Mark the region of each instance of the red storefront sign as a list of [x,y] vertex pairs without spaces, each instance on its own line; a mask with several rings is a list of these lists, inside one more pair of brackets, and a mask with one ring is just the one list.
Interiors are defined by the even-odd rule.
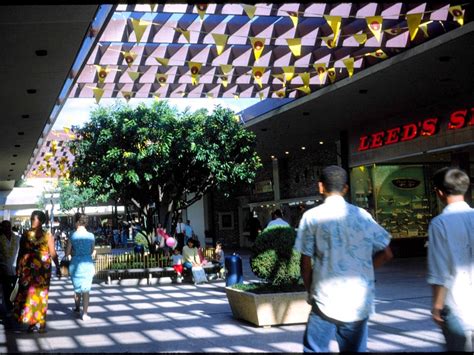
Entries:
[[[418,122],[409,123],[401,126],[377,132],[369,135],[360,136],[358,151],[364,151],[377,148],[384,146],[402,142],[410,141],[421,136],[432,136],[438,133],[440,128],[440,120],[436,117],[431,117]],[[457,110],[451,113],[447,127],[448,130],[452,130],[461,129],[470,126],[474,126],[474,106],[470,109],[465,109]]]

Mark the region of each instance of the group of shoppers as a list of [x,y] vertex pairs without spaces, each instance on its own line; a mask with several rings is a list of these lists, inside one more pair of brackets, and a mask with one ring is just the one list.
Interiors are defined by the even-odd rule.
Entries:
[[[312,309],[308,321],[303,342],[305,352],[329,352],[329,343],[335,337],[341,352],[367,352],[368,319],[374,308],[374,269],[384,264],[393,257],[389,245],[391,236],[372,217],[367,211],[346,202],[343,197],[348,191],[346,171],[338,166],[330,166],[323,169],[318,185],[319,191],[325,198],[324,203],[305,212],[300,223],[295,248],[301,255],[301,273]],[[428,272],[427,281],[432,287],[432,319],[442,328],[448,351],[473,351],[474,313],[474,210],[463,200],[471,181],[466,173],[456,168],[444,168],[434,174],[433,183],[437,197],[446,205],[442,213],[431,221],[428,232]]]
[[[1,225],[0,246],[0,261],[3,296],[8,318],[13,318],[29,332],[45,333],[49,290],[52,272],[52,262],[56,267],[56,276],[61,277],[60,265],[56,251],[54,238],[50,232],[42,228],[47,219],[44,212],[38,210],[31,214],[31,229],[27,231],[20,237],[12,232],[10,221],[3,221]],[[69,270],[74,288],[75,311],[80,313],[81,299],[83,308],[82,319],[87,320],[91,318],[87,313],[89,301],[89,294],[94,273],[94,264],[92,258],[94,247],[94,235],[86,231],[87,218],[84,214],[78,213],[74,216],[76,230],[72,235],[66,247],[65,258],[70,259]],[[14,300],[10,303],[10,297],[15,284],[19,285]]]

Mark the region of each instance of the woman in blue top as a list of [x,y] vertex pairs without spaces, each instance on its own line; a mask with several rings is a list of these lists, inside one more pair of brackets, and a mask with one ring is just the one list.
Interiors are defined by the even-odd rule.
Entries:
[[93,278],[95,271],[92,256],[94,250],[95,240],[94,235],[86,230],[86,226],[88,222],[87,215],[80,213],[76,213],[74,219],[76,226],[76,230],[72,235],[68,244],[65,255],[67,256],[71,255],[72,257],[69,267],[69,273],[70,273],[74,289],[75,312],[80,314],[80,305],[82,297],[83,309],[82,320],[89,320],[90,316],[87,314],[89,303],[89,294],[91,287]]

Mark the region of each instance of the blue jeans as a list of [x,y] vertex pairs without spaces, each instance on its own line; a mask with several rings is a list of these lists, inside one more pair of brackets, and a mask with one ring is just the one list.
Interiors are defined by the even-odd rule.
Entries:
[[472,346],[472,332],[466,332],[463,328],[461,323],[457,316],[453,313],[449,306],[445,306],[441,312],[441,316],[444,321],[444,325],[442,327],[442,331],[444,335],[446,342],[446,346],[448,351],[473,351]]
[[367,318],[360,321],[347,323],[328,318],[314,305],[310,314],[304,336],[304,352],[329,352],[329,343],[334,337],[334,332],[338,343],[340,352],[367,352],[367,347],[368,329]]
[[188,262],[184,262],[183,265],[184,267],[191,270],[192,268],[192,263]]

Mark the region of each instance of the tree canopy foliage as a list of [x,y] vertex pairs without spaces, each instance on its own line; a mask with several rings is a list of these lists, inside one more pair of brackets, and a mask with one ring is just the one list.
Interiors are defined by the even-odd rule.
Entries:
[[151,218],[156,210],[162,224],[166,226],[170,215],[175,220],[180,212],[202,198],[204,194],[214,187],[227,191],[240,183],[250,184],[254,181],[257,169],[261,167],[260,159],[255,151],[255,135],[236,122],[234,112],[219,106],[211,113],[204,109],[193,112],[187,110],[180,112],[166,101],[159,101],[149,107],[141,105],[135,108],[119,103],[111,107],[99,107],[92,112],[90,121],[77,131],[78,138],[70,143],[70,150],[76,156],[71,171],[71,177],[81,189],[90,189],[97,199],[104,200],[112,199],[124,204],[134,204],[147,218],[147,231],[151,230]]

